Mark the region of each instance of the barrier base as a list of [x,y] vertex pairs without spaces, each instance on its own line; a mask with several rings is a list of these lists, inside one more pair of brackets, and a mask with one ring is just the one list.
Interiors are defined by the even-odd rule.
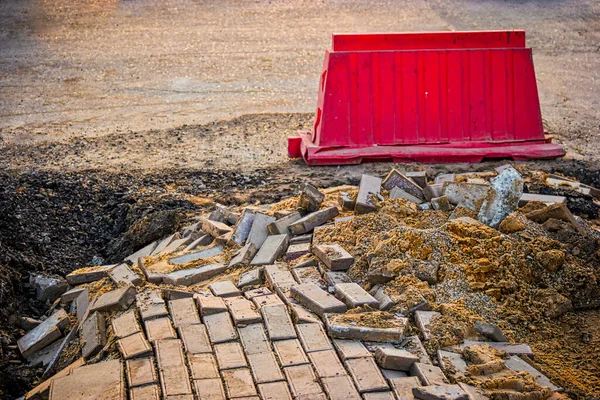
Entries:
[[308,165],[331,165],[360,164],[364,162],[375,162],[390,161],[398,163],[405,162],[436,163],[475,163],[487,160],[510,159],[517,161],[560,158],[565,155],[564,149],[559,145],[551,143],[551,137],[546,137],[545,140],[516,142],[469,142],[421,145],[417,144],[362,147],[320,147],[311,142],[311,132],[298,132],[298,137],[292,137],[288,139],[288,152],[290,157],[302,157]]

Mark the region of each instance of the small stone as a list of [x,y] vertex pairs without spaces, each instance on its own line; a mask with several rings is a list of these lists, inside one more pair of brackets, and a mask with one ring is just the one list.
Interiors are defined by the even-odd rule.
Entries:
[[312,185],[305,183],[300,194],[298,203],[298,207],[305,210],[309,212],[313,212],[318,210],[325,197],[325,195]]
[[446,211],[450,211],[450,204],[447,197],[445,196],[439,196],[441,197],[432,198],[430,201],[433,209],[435,210]]
[[380,178],[371,176],[369,175],[363,174],[361,178],[359,189],[356,200],[355,209],[355,213],[359,214],[371,212],[376,211],[375,205],[371,202],[370,197],[373,195],[379,195],[381,188],[382,181]]
[[209,285],[209,288],[215,296],[224,297],[229,297],[242,295],[238,289],[230,280],[225,280],[223,281],[214,282]]
[[479,333],[497,342],[508,342],[508,340],[501,330],[496,325],[485,323],[481,321],[477,321],[474,325],[474,329]]
[[555,272],[559,270],[563,265],[565,261],[566,257],[564,252],[560,250],[553,249],[536,253],[535,256],[536,261],[542,265],[545,269],[551,272]]
[[298,235],[307,233],[313,230],[314,228],[319,226],[336,217],[339,213],[338,208],[334,206],[320,210],[316,211],[302,218],[289,226],[289,230],[292,235]]
[[404,371],[409,371],[413,363],[420,361],[419,358],[408,351],[389,347],[377,347],[375,354],[375,359],[381,368]]
[[128,309],[135,299],[136,293],[135,287],[131,286],[125,286],[104,294],[97,299],[91,307],[90,313],[97,311],[105,312],[106,311],[119,311]]
[[354,264],[354,257],[348,253],[345,249],[335,242],[334,244],[321,244],[313,247],[314,254],[332,271],[347,270]]
[[427,400],[468,400],[469,397],[465,391],[461,389],[459,385],[432,385],[430,386],[420,387],[412,389],[412,393],[416,399]]
[[354,210],[355,206],[355,202],[347,192],[339,192],[338,195],[338,203],[342,211],[349,211]]

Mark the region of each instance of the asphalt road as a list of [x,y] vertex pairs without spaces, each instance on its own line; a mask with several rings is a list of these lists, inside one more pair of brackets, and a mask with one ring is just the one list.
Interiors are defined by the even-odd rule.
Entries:
[[533,49],[545,127],[569,148],[569,157],[595,159],[600,138],[600,2],[592,0],[574,1],[467,1],[463,0],[387,1],[362,0],[312,1],[279,0],[275,1],[127,0],[1,0],[0,5],[0,145],[45,140],[62,140],[76,136],[92,137],[200,124],[255,113],[314,112],[318,80],[324,51],[329,45],[331,32],[423,31],[437,30],[525,29]]

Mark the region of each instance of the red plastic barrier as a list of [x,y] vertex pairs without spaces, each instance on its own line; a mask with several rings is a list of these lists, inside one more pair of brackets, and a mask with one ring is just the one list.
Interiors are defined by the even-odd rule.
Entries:
[[564,156],[564,150],[544,136],[531,50],[525,47],[524,31],[493,32],[461,32],[351,35],[333,35],[333,50],[326,52],[319,93],[315,125],[312,133],[302,132],[288,143],[290,156],[301,154],[308,164],[345,164],[376,160],[439,162],[477,162],[487,158],[512,158],[517,160],[537,158],[552,158]]

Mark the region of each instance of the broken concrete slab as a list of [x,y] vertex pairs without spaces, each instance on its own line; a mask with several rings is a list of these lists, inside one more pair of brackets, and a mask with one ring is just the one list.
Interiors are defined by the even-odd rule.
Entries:
[[117,345],[121,354],[124,359],[143,357],[152,355],[152,348],[142,333],[139,332],[124,338],[118,340]]
[[397,317],[390,321],[396,327],[384,328],[362,326],[355,323],[349,323],[338,321],[335,314],[325,314],[325,322],[329,333],[332,338],[362,340],[364,341],[379,342],[400,343],[404,337],[404,333],[408,324],[408,319],[403,317]]
[[122,284],[129,285],[138,286],[142,283],[142,279],[134,272],[131,270],[127,264],[120,264],[109,270],[108,274],[111,280],[118,286]]
[[136,290],[134,286],[124,286],[101,295],[91,306],[90,313],[97,311],[104,312],[127,310],[134,301],[136,296]]
[[190,286],[211,278],[225,271],[228,267],[223,264],[216,263],[193,268],[178,270],[164,275],[163,279],[164,283],[172,285]]
[[46,367],[51,361],[54,357],[61,346],[63,340],[58,340],[33,354],[27,359],[30,367]]
[[256,254],[258,250],[254,243],[248,243],[239,249],[231,259],[229,263],[229,267],[236,267],[245,266],[249,265],[252,260]]
[[184,346],[185,351],[190,354],[210,353],[212,350],[206,329],[203,324],[190,324],[178,328],[179,333]]
[[211,219],[202,218],[202,230],[207,233],[216,238],[233,230],[231,227],[222,222],[210,220]]
[[347,306],[330,294],[326,292],[313,283],[293,285],[291,288],[292,297],[312,311],[322,317],[325,313],[342,313],[347,310]]
[[64,310],[60,309],[17,341],[19,349],[23,357],[27,358],[49,345],[62,336],[62,332],[67,326],[69,322],[67,313]]
[[314,212],[306,216],[295,222],[288,227],[289,230],[292,235],[298,235],[307,233],[311,231],[315,228],[323,224],[339,215],[339,211],[337,207],[332,206]]
[[53,379],[50,390],[49,399],[54,400],[68,399],[91,400],[104,399],[125,400],[127,397],[123,375],[123,368],[121,360],[111,360],[73,369],[71,374],[58,378]]
[[214,296],[223,297],[227,297],[238,296],[242,294],[237,287],[229,280],[224,280],[222,281],[214,282],[209,285],[209,289],[210,289]]
[[376,211],[376,207],[371,200],[371,196],[375,195],[375,196],[379,195],[381,189],[382,181],[380,178],[371,176],[369,175],[363,174],[360,183],[355,205],[355,213],[359,214],[364,213]]
[[413,388],[412,392],[415,398],[415,399],[428,400],[467,400],[470,398],[467,394],[460,386],[456,385],[432,385],[429,386]]
[[295,211],[275,221],[270,223],[267,227],[269,234],[274,235],[289,234],[288,227],[295,222],[302,218],[302,216],[299,212]]
[[94,267],[88,267],[79,269],[72,272],[66,276],[67,283],[73,286],[97,281],[106,277],[108,277],[108,271],[113,268],[116,264],[114,265],[106,265]]
[[556,392],[561,392],[564,390],[562,388],[553,384],[548,377],[547,377],[520,357],[513,355],[505,361],[506,367],[514,371],[521,372],[526,372],[532,375],[537,383],[541,386],[547,387]]
[[332,244],[322,244],[313,246],[313,252],[330,270],[334,271],[347,270],[354,264],[354,257],[346,251],[343,247],[336,243]]
[[137,320],[136,314],[134,310],[131,310],[117,317],[112,320],[112,326],[114,335],[118,338],[122,338],[141,331],[140,325]]
[[276,218],[262,213],[256,213],[250,230],[247,238],[246,243],[252,243],[259,249],[261,248],[268,236],[268,225],[276,221]]
[[419,361],[419,358],[406,350],[389,347],[377,347],[375,354],[375,359],[381,368],[403,371],[410,371],[412,364]]
[[223,251],[223,247],[218,245],[213,247],[205,249],[192,253],[186,254],[169,259],[169,264],[174,265],[181,265],[193,262],[198,260],[205,259],[213,257],[220,255]]
[[35,275],[31,274],[29,280],[29,284],[36,292],[36,299],[43,302],[48,301],[52,303],[68,290],[68,283],[63,278],[40,275]]
[[341,283],[336,285],[335,286],[335,295],[344,302],[349,309],[360,307],[368,307],[372,309],[379,309],[379,302],[359,285],[356,283]]
[[385,379],[381,373],[373,358],[374,357],[365,357],[361,358],[346,359],[344,362],[357,388],[360,393],[383,391],[389,390],[389,387]]
[[496,342],[508,342],[508,338],[504,335],[500,328],[493,324],[485,323],[481,321],[477,321],[474,325],[474,329],[479,333],[487,337]]
[[447,196],[441,196],[439,197],[433,198],[430,200],[433,210],[446,211],[450,211],[451,207],[448,199]]
[[343,211],[349,211],[354,210],[355,206],[355,201],[349,194],[349,193],[342,191],[338,193],[338,203],[340,207]]
[[385,293],[383,287],[379,287],[376,291],[373,297],[378,301],[379,305],[379,310],[385,311],[388,310],[394,306],[395,304],[391,297]]
[[502,171],[497,177],[492,180],[491,186],[486,195],[479,211],[478,218],[481,222],[496,229],[504,219],[518,207],[519,200],[523,193],[523,177],[513,168],[509,168]]
[[311,242],[306,242],[303,243],[290,244],[286,252],[285,256],[285,260],[288,262],[296,259],[311,252]]
[[382,185],[386,190],[391,191],[395,186],[402,190],[421,200],[425,199],[424,198],[422,188],[410,178],[404,175],[395,169],[392,169],[383,181]]
[[303,209],[309,212],[313,212],[319,209],[325,197],[326,196],[317,189],[317,188],[310,184],[306,183],[302,187],[298,202],[298,208]]
[[447,383],[445,376],[442,370],[438,367],[429,364],[425,364],[418,362],[412,364],[410,371],[410,375],[418,377],[423,385],[427,386],[436,384],[443,385]]
[[413,203],[417,204],[421,204],[424,200],[412,195],[409,193],[397,187],[394,187],[390,190],[389,194],[389,198],[392,199],[406,199]]
[[237,287],[241,289],[247,286],[260,285],[262,282],[262,269],[259,267],[245,272],[240,276]]
[[431,323],[433,319],[442,315],[438,312],[432,311],[425,311],[419,310],[414,313],[415,322],[417,326],[421,332],[425,341],[431,340],[431,333],[429,328]]
[[490,187],[488,184],[479,184],[460,182],[458,183],[445,183],[444,186],[443,193],[448,199],[451,204],[460,205],[476,212],[478,212],[485,198]]
[[280,235],[276,235],[268,236],[257,253],[251,261],[250,265],[265,265],[272,264],[280,257],[284,254],[287,249],[289,242],[289,236],[285,233]]

